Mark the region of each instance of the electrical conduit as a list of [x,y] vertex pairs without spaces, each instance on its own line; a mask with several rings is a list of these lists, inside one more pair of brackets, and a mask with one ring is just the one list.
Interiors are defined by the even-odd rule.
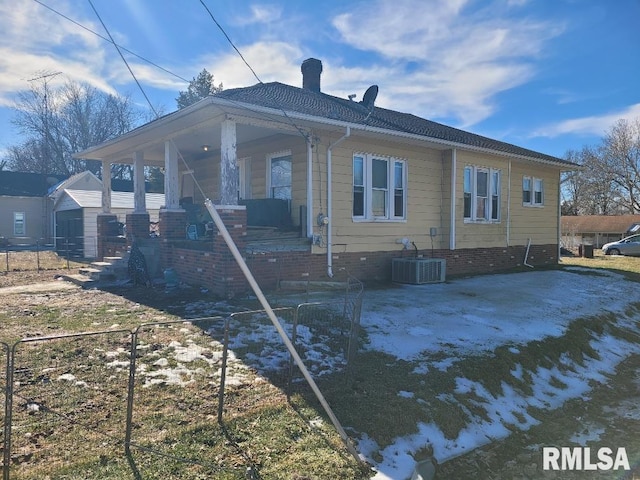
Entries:
[[351,136],[351,129],[347,125],[345,134],[329,146],[327,150],[327,216],[329,220],[327,224],[327,275],[331,278],[333,277],[332,264],[332,149],[346,139]]

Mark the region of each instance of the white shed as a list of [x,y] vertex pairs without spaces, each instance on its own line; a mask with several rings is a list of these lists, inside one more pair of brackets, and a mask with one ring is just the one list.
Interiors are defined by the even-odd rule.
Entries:
[[[102,211],[102,190],[86,190],[64,189],[57,197],[54,205],[55,229],[57,248],[65,248],[58,243],[71,240],[79,254],[85,258],[97,258],[97,217]],[[116,215],[119,222],[125,223],[127,214],[132,213],[134,208],[134,194],[130,192],[123,192],[111,191],[111,214]],[[147,193],[145,199],[147,212],[151,222],[159,222],[159,209],[165,205],[165,198],[164,194]]]

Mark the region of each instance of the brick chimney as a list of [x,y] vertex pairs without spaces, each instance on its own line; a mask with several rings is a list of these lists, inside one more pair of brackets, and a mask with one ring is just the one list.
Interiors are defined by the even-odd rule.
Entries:
[[303,77],[303,88],[312,91],[320,93],[320,78],[322,71],[322,63],[320,60],[313,58],[307,58],[301,65],[301,70]]

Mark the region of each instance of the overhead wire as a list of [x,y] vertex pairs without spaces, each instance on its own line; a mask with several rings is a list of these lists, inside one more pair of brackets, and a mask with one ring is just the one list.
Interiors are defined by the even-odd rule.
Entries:
[[[110,32],[99,13],[93,4],[92,0],[88,0],[88,2],[111,40],[110,40],[118,52],[120,56],[148,104],[157,120],[160,116],[156,110],[126,59],[122,53],[118,44],[114,41]],[[185,166],[187,170],[191,172],[194,183],[201,195],[205,198],[207,197],[198,181],[195,177],[192,171],[172,138],[171,141],[176,151],[178,156]]]
[[103,36],[78,22],[52,7],[39,0],[33,0],[37,3],[59,16],[100,38],[110,43],[112,43],[122,50],[155,67],[163,71],[168,74],[177,78],[184,82],[189,83],[190,81],[183,77],[134,52],[120,45],[116,45],[112,39]]
[[[259,84],[264,85],[264,83],[257,74],[231,39],[225,30],[217,20],[211,11],[203,0],[199,0],[200,2],[207,12],[212,20],[227,40],[230,45],[237,53],[259,83]],[[309,135],[294,122],[290,117],[284,108],[282,108],[276,100],[272,98],[275,103],[278,104],[278,108],[289,122],[300,134],[306,141],[309,141]]]

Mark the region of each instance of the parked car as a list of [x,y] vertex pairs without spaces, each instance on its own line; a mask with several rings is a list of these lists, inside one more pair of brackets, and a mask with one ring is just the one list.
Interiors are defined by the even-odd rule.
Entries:
[[614,242],[603,245],[602,250],[605,255],[629,255],[631,256],[636,255],[640,256],[640,235],[633,235]]

